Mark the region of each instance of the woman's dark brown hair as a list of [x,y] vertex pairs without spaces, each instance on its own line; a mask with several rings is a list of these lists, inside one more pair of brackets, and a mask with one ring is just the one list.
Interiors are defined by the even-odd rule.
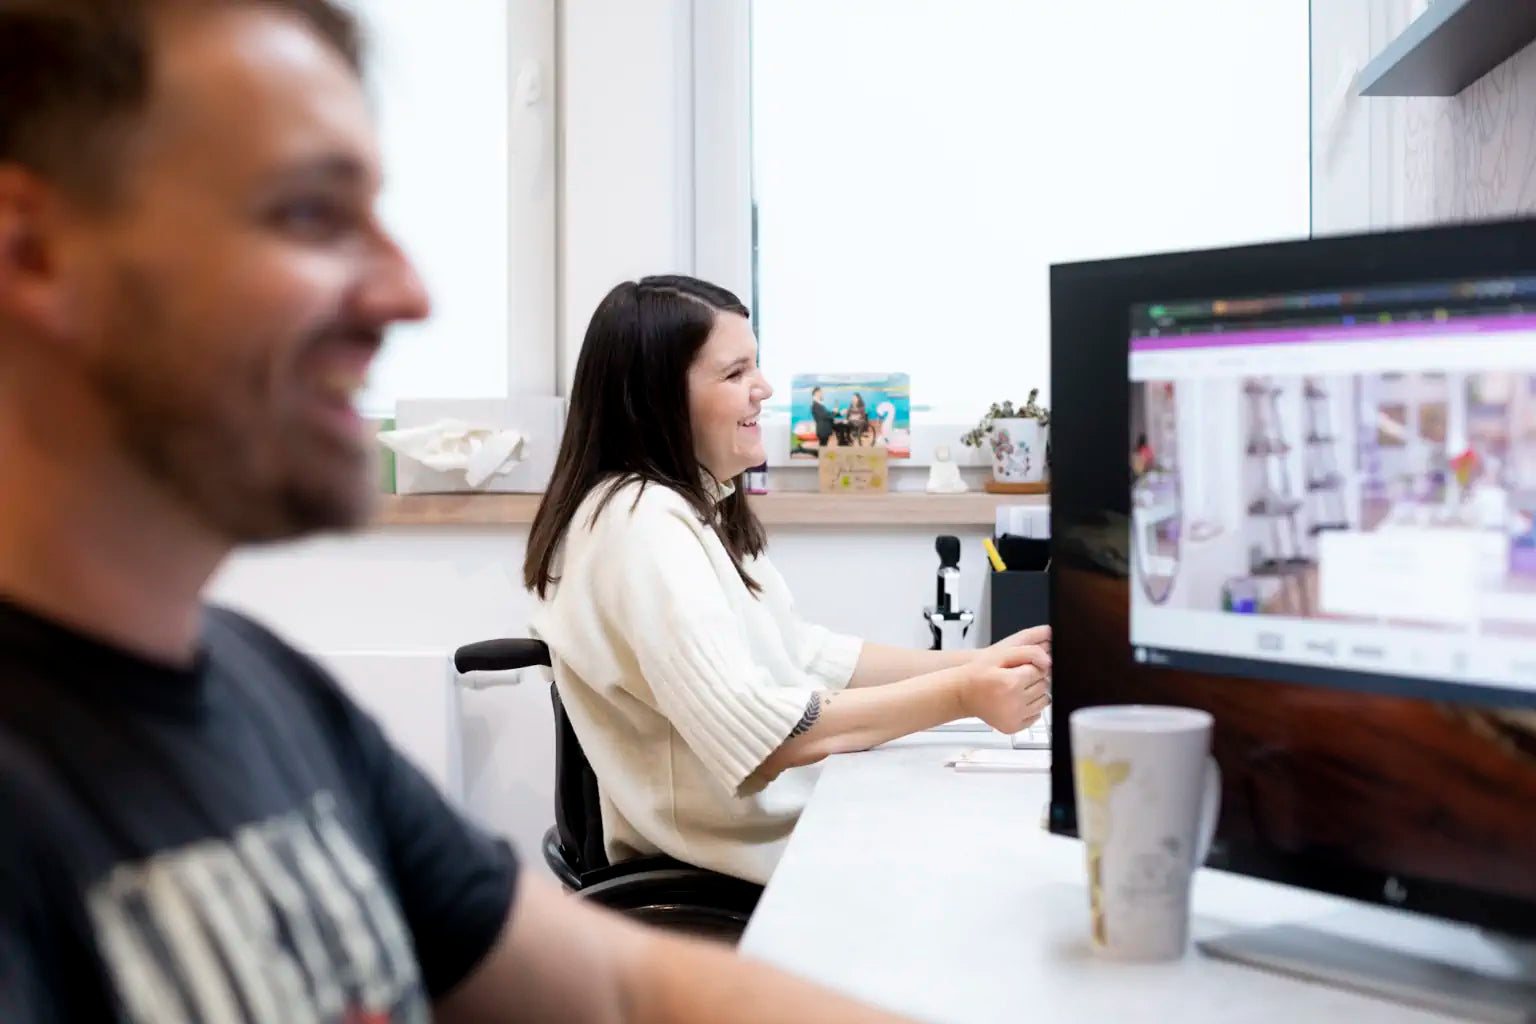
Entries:
[[591,513],[595,516],[624,484],[634,480],[671,489],[684,497],[702,522],[715,529],[745,584],[755,594],[761,589],[745,570],[744,559],[760,554],[766,544],[765,530],[749,507],[741,477],[733,494],[718,503],[706,484],[707,473],[696,456],[689,410],[688,370],[721,314],[750,315],[737,296],[720,287],[686,276],[657,276],[617,285],[600,303],[588,327],[577,363],[564,433],[550,482],[533,521],[524,562],[524,586],[542,599],[558,580],[552,571],[556,553],[584,499],[599,485],[608,488]]

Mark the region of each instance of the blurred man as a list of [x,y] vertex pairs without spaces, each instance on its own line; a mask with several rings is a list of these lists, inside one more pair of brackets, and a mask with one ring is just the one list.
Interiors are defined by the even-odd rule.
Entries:
[[592,1021],[878,1021],[891,1019],[712,947],[654,935],[520,874],[511,852],[456,816],[317,666],[247,619],[203,605],[201,589],[231,548],[364,523],[373,487],[369,433],[352,404],[388,325],[426,316],[428,300],[411,266],[374,216],[380,160],[361,86],[354,24],[327,0],[0,0],[0,1020],[13,1024],[47,1021]]

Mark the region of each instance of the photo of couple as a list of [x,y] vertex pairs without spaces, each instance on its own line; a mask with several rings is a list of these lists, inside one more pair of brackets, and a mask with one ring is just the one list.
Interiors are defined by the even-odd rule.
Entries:
[[889,458],[910,458],[910,387],[908,374],[807,374],[794,376],[792,383],[791,427],[791,458],[813,459],[829,447],[885,447]]

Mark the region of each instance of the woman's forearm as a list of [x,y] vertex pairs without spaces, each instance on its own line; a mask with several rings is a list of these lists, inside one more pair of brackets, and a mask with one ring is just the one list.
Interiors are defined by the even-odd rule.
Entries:
[[879,686],[924,675],[944,669],[959,667],[969,663],[976,655],[976,649],[934,650],[916,650],[866,642],[862,645],[857,663],[848,685],[851,689]]
[[1031,646],[1041,648],[1049,654],[1051,631],[1047,624],[1017,631],[987,648],[940,651],[911,649],[864,642],[848,685],[852,687],[880,686],[944,669],[969,665],[1003,648]]
[[764,784],[791,767],[815,763],[833,754],[864,750],[900,737],[966,716],[962,691],[968,674],[964,666],[953,666],[883,685],[813,695],[803,717],[788,739],[766,759],[755,774]]

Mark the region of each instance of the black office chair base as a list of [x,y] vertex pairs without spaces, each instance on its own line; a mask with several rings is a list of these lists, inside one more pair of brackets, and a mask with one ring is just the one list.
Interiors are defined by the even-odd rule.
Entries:
[[760,885],[689,865],[664,855],[644,856],[578,873],[563,849],[557,828],[547,830],[542,844],[545,861],[565,888],[608,908],[664,929],[735,944],[744,930],[763,891]]
[[654,907],[632,908],[621,911],[629,918],[673,934],[734,947],[739,944],[750,919],[689,906],[660,904]]
[[762,890],[751,883],[691,868],[659,870],[627,874],[577,890],[582,897],[659,928],[735,945],[747,926]]

